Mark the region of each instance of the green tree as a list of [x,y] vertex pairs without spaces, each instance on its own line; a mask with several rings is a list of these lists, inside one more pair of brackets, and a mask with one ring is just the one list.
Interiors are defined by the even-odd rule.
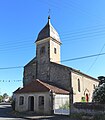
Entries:
[[93,93],[93,102],[98,102],[104,104],[105,104],[105,83],[103,83],[103,84],[96,88],[94,92]]
[[103,84],[104,82],[105,84],[105,77],[103,76],[99,76],[98,78],[99,82],[99,85]]
[[0,97],[0,102],[2,102],[3,98],[1,94]]
[[97,102],[100,103],[105,104],[105,77],[104,76],[100,76],[99,78],[98,76],[99,81],[99,85],[95,90],[93,93],[93,100],[92,98],[93,102]]
[[8,97],[8,94],[6,93],[3,94],[3,99]]

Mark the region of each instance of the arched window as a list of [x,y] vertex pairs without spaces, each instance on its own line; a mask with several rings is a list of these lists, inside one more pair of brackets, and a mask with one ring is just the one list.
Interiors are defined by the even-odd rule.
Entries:
[[78,79],[78,92],[80,92],[80,79]]
[[89,97],[87,93],[86,96],[86,102],[89,102]]
[[19,101],[19,105],[23,105],[24,103],[24,97],[22,96],[20,96]]
[[55,47],[54,49],[54,53],[56,54],[57,53],[57,49]]
[[93,85],[93,89],[97,88],[96,87],[94,83]]
[[43,55],[45,52],[45,46],[43,46],[40,50],[40,55]]

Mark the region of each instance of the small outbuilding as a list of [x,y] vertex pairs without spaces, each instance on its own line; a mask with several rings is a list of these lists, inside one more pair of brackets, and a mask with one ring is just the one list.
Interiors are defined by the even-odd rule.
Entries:
[[35,80],[28,84],[24,87],[18,90],[17,90],[13,93],[15,97],[14,99],[15,101],[15,110],[20,112],[27,111],[34,111],[35,113],[42,114],[52,114],[56,112],[66,104],[69,103],[69,92],[65,90],[54,86],[37,79],[38,80]]

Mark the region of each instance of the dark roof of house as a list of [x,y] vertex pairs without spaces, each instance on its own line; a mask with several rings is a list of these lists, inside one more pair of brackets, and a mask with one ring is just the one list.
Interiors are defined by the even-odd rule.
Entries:
[[51,37],[53,38],[60,43],[60,38],[58,33],[57,32],[51,24],[50,19],[50,17],[48,17],[48,21],[44,28],[39,32],[36,42],[39,41],[40,41],[46,38]]
[[17,90],[13,93],[17,94],[20,93],[28,93],[41,92],[47,92],[52,91],[53,93],[60,94],[69,94],[69,92],[63,89],[57,87],[49,84],[41,81],[42,80],[39,80],[37,79],[33,81],[28,84],[21,89],[19,90]]
[[13,93],[15,93],[21,89],[21,87],[20,87],[16,89]]

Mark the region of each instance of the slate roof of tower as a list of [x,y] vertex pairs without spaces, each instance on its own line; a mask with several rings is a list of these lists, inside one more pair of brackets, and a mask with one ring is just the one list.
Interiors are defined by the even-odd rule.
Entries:
[[41,81],[41,80],[36,79],[36,80],[33,81],[28,84],[21,89],[15,91],[14,93],[29,93],[42,92],[49,92],[50,90],[55,93],[60,94],[69,94],[69,92],[63,89],[57,87],[49,84]]
[[42,40],[46,38],[51,37],[55,40],[61,43],[60,40],[59,34],[57,32],[51,24],[50,19],[50,17],[48,17],[48,21],[44,28],[39,32],[36,42]]

